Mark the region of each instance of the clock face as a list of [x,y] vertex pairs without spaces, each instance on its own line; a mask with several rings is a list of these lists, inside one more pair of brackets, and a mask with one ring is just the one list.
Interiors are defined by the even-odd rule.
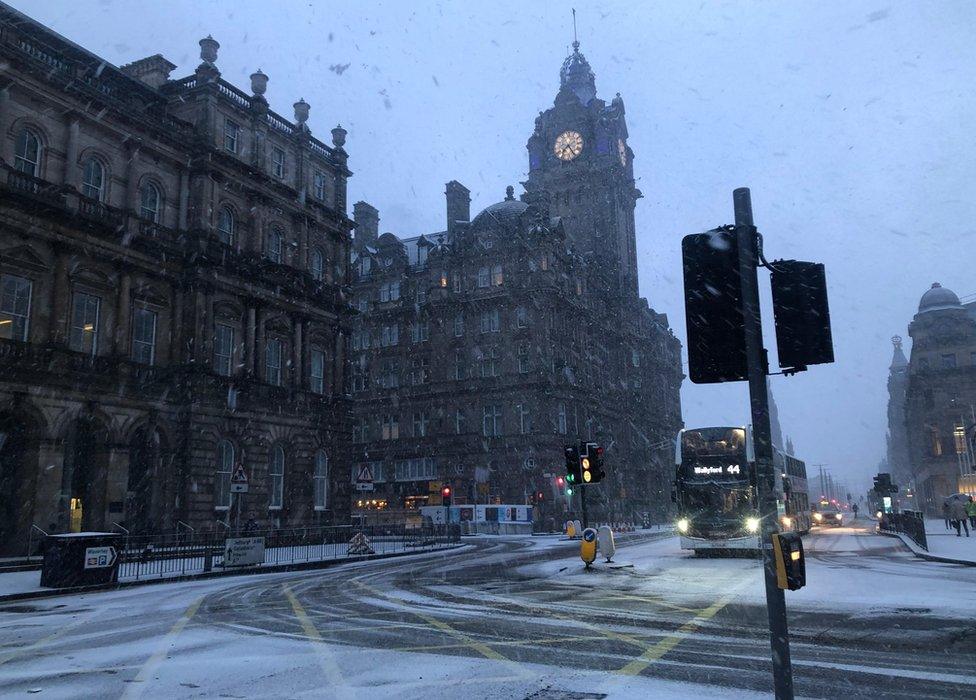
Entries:
[[618,153],[620,161],[623,166],[627,166],[627,152],[626,145],[623,139],[618,139]]
[[582,151],[583,145],[583,140],[580,134],[574,131],[565,131],[556,138],[554,145],[554,152],[557,157],[564,161],[569,161],[579,156]]

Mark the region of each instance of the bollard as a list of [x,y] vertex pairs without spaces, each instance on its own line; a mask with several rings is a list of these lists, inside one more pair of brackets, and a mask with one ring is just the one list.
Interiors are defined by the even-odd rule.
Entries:
[[586,528],[583,532],[580,550],[580,555],[585,565],[585,569],[589,569],[596,557],[597,547],[597,532],[592,528]]
[[610,563],[615,552],[615,547],[613,531],[608,525],[603,525],[597,530],[598,546],[600,554],[606,558],[606,562]]
[[573,540],[576,536],[576,530],[573,521],[568,521],[566,524],[566,536]]

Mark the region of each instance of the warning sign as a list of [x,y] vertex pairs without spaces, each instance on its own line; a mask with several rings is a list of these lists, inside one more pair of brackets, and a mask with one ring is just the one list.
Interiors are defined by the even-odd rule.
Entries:
[[374,489],[373,480],[373,475],[368,463],[364,463],[359,466],[356,482],[356,489],[359,491],[371,491]]
[[244,493],[248,492],[249,486],[248,478],[245,470],[243,464],[238,464],[231,478],[231,493]]
[[375,553],[368,538],[362,533],[358,533],[350,540],[347,552],[350,555],[366,555]]

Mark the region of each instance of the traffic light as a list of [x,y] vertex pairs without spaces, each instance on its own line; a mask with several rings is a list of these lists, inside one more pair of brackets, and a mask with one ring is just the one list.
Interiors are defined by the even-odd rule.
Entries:
[[535,495],[536,495],[536,503],[541,505],[544,501],[544,494],[542,491],[538,491]]
[[581,482],[588,484],[597,483],[603,479],[605,475],[603,457],[604,449],[596,443],[589,442],[583,444],[580,451],[580,460]]
[[804,368],[809,365],[834,362],[824,264],[792,260],[780,260],[771,264],[771,286],[779,362],[780,368]]
[[556,484],[558,488],[562,488],[565,484],[565,479],[561,476],[556,478]]
[[777,587],[786,590],[796,590],[805,586],[805,562],[801,537],[797,532],[772,533],[774,557],[776,569]]
[[448,486],[446,486],[441,489],[442,503],[445,506],[450,506],[452,503],[452,489]]
[[886,495],[897,493],[899,490],[898,486],[892,483],[890,474],[886,473],[879,473],[873,478],[874,484],[873,491],[879,494]]
[[686,236],[682,240],[683,271],[689,366],[691,382],[700,384],[739,381],[747,378],[747,365],[739,257],[736,229],[729,227]]
[[581,463],[579,450],[574,446],[567,446],[565,450],[566,480],[571,486],[582,482]]

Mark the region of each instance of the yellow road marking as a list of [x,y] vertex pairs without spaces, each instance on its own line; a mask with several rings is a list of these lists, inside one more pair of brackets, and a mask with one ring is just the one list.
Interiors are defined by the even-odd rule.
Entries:
[[97,614],[93,612],[92,614],[81,617],[67,624],[57,631],[30,644],[22,647],[16,647],[12,650],[0,656],[0,665],[1,665],[25,653],[36,649],[61,637],[69,631],[93,618]]
[[285,584],[283,591],[306,636],[313,644],[318,662],[330,684],[330,691],[337,697],[349,697],[354,696],[353,690],[345,683],[343,675],[335,656],[328,645],[312,622],[302,605],[289,587]]
[[191,604],[163,638],[154,654],[146,661],[133,681],[129,683],[122,697],[127,700],[140,697],[145,687],[146,682],[162,663],[167,654],[171,650],[176,638],[196,613],[203,600],[202,596]]

